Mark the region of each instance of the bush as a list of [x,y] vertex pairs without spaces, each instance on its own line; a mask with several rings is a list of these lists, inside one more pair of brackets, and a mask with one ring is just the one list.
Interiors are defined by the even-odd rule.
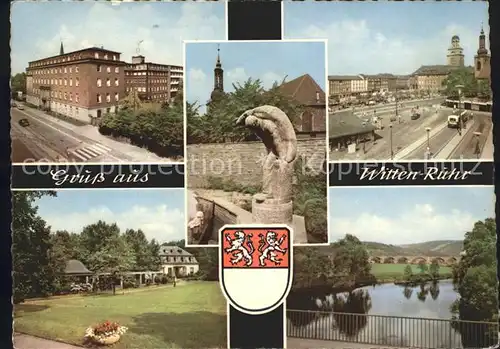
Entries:
[[245,186],[237,183],[231,179],[227,180],[223,178],[219,177],[208,177],[207,179],[208,185],[208,189],[217,190],[222,190],[228,192],[239,192],[245,194],[250,194],[252,195],[261,192],[261,186]]
[[327,220],[326,218],[328,214],[327,209],[327,202],[326,198],[321,199],[317,198],[306,201],[304,211],[305,226],[308,237],[308,242],[313,243],[326,243],[328,234],[327,231]]
[[168,279],[167,275],[162,275],[160,280],[161,284],[166,284],[168,283]]
[[105,114],[99,126],[99,132],[104,135],[127,139],[134,145],[145,148],[153,152],[162,157],[170,157],[175,158],[182,157],[184,148],[183,139],[184,134],[183,127],[183,111],[181,102],[176,102],[171,105],[160,108],[149,103],[143,103],[139,101],[131,100],[137,96],[129,95],[127,100],[122,103],[121,110],[114,114]]
[[123,281],[123,287],[124,289],[131,288],[138,288],[139,286],[139,284],[137,280],[133,277],[125,277]]

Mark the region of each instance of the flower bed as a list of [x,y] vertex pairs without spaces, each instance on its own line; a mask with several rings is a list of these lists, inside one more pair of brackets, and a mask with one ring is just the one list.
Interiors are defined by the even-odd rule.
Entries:
[[106,345],[110,345],[115,343],[119,341],[120,337],[125,334],[128,329],[124,326],[120,326],[117,322],[105,321],[94,326],[88,327],[85,333],[85,338],[86,338],[100,344]]

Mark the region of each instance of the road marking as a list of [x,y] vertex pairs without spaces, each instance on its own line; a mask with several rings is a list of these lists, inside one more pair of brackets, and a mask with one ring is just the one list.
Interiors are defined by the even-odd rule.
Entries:
[[68,150],[68,153],[73,155],[79,158],[79,159],[83,161],[87,161],[94,158],[107,153],[113,149],[111,149],[107,147],[97,143],[89,146],[80,147],[73,150]]
[[[28,113],[23,110],[16,109],[18,111],[25,115],[34,119],[48,127],[78,142],[78,143],[82,143],[86,145],[87,146],[89,146],[89,144],[76,137],[61,130],[43,121],[38,117]],[[108,154],[108,156],[118,161],[122,161],[122,160],[110,154]]]

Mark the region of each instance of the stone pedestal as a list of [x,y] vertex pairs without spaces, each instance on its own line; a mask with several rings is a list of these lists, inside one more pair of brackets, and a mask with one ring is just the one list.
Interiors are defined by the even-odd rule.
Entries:
[[279,200],[273,199],[268,199],[262,200],[262,198],[257,195],[252,199],[252,222],[259,224],[285,224],[290,225],[293,221],[293,202],[291,201],[284,203],[280,203]]

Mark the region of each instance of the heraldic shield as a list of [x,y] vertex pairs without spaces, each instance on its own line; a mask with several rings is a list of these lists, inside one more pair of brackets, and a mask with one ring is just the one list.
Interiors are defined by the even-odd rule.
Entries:
[[227,225],[220,230],[219,243],[220,252],[219,267],[220,272],[219,279],[222,289],[229,303],[235,308],[244,313],[251,314],[263,314],[271,311],[278,307],[286,298],[291,288],[293,277],[293,245],[292,229],[283,225],[247,225],[243,226]]

